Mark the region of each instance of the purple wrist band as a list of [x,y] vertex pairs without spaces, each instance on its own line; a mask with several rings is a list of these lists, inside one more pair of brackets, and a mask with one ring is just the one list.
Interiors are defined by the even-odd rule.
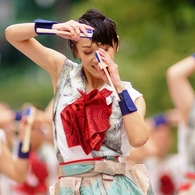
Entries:
[[29,157],[29,152],[23,153],[22,150],[22,142],[19,143],[18,152],[18,157],[24,159],[30,158]]
[[35,25],[34,26],[35,32],[39,35],[55,35],[55,33],[43,33],[37,32],[37,28],[52,29],[53,24],[57,24],[59,22],[54,21],[39,19],[35,19],[37,20],[34,20]]
[[22,112],[20,111],[15,111],[15,119],[16,121],[20,121],[22,117]]
[[191,56],[195,58],[195,54],[194,52]]
[[120,98],[119,105],[121,110],[122,116],[132,113],[138,110],[137,109],[137,108],[134,103],[129,94],[127,90],[123,90],[122,92],[118,94]]
[[167,120],[164,114],[158,114],[156,115],[155,115],[151,117],[153,120],[155,124],[155,126],[158,126],[162,124],[167,124]]

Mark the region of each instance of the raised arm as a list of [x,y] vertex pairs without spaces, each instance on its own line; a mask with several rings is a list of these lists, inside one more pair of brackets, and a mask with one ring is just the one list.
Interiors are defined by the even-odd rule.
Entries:
[[[53,29],[58,30],[65,31],[70,33],[70,35],[63,35],[57,34],[60,36],[65,39],[69,39],[78,40],[80,37],[80,31],[81,31],[85,34],[87,34],[86,28],[91,29],[89,28],[93,29],[92,28],[86,25],[78,23],[72,20],[64,23],[52,23],[52,21],[51,20],[49,27],[48,24],[41,20],[41,21],[33,23],[14,24],[6,28],[5,32],[6,38],[12,45],[29,58],[38,65],[47,71],[51,76],[53,84],[54,89],[54,91],[56,86],[59,73],[66,59],[66,56],[52,49],[48,48],[44,46],[35,39],[37,35],[37,31],[36,32],[37,27],[41,27],[47,29]],[[38,33],[39,34],[45,35],[45,33]]]
[[174,105],[181,113],[183,120],[184,124],[188,123],[187,122],[188,114],[190,110],[195,99],[194,89],[193,88],[189,80],[189,78],[195,71],[195,60],[193,56],[189,56],[173,65],[167,70],[167,81],[168,87],[172,101]]

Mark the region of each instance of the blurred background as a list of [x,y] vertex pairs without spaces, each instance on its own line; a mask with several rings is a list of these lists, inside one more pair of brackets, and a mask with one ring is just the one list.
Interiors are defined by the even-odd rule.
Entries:
[[[116,62],[119,66],[122,79],[130,81],[135,89],[143,93],[147,106],[147,110],[146,117],[163,111],[173,107],[166,84],[166,71],[169,66],[195,52],[195,0],[152,0],[148,1],[138,0],[46,0],[0,0],[0,102],[5,101],[14,109],[19,109],[24,102],[30,102],[44,109],[52,98],[53,94],[50,77],[46,72],[34,64],[27,58],[8,43],[5,38],[4,31],[6,27],[14,23],[31,22],[35,19],[39,18],[63,22],[72,19],[76,19],[88,9],[94,7],[100,10],[115,21],[117,25],[120,38],[120,49],[116,56]],[[73,59],[65,40],[55,36],[39,36],[38,38],[43,44],[53,48],[63,53],[68,53],[68,57]],[[194,83],[195,79],[193,77],[190,82]]]

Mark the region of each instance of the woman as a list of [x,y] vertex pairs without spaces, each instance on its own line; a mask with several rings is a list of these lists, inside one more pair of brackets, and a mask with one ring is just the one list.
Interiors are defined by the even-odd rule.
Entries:
[[[53,111],[54,137],[54,141],[56,149],[56,154],[61,167],[61,176],[59,181],[51,187],[51,194],[69,193],[94,194],[133,194],[144,194],[131,180],[129,172],[125,171],[125,164],[119,162],[119,157],[123,157],[129,154],[130,146],[139,147],[145,144],[149,136],[144,124],[145,106],[145,102],[143,96],[131,86],[130,82],[122,82],[118,70],[118,66],[114,61],[114,57],[119,47],[119,39],[116,32],[116,26],[114,22],[95,9],[87,10],[77,21],[72,20],[62,23],[58,23],[53,21],[37,20],[32,23],[17,24],[9,26],[5,31],[7,40],[15,47],[49,73],[52,79],[53,89],[55,94]],[[46,34],[38,32],[38,28],[59,30],[55,33],[68,41],[74,57],[81,59],[81,64],[74,63],[64,55],[41,44],[35,39],[35,36]],[[112,82],[121,100],[118,102],[113,93],[112,88],[109,84],[108,79],[103,69],[101,69],[95,56],[96,50],[106,66]],[[153,193],[148,182],[147,193]],[[92,38],[88,37],[87,31],[93,31]],[[68,35],[60,33],[59,31],[68,32]],[[84,37],[80,37],[80,33],[84,33]]]

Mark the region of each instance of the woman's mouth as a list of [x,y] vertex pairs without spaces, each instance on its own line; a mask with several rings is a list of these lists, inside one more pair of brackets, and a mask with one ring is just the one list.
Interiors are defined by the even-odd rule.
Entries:
[[94,68],[98,68],[100,66],[98,64],[96,65],[91,66]]

